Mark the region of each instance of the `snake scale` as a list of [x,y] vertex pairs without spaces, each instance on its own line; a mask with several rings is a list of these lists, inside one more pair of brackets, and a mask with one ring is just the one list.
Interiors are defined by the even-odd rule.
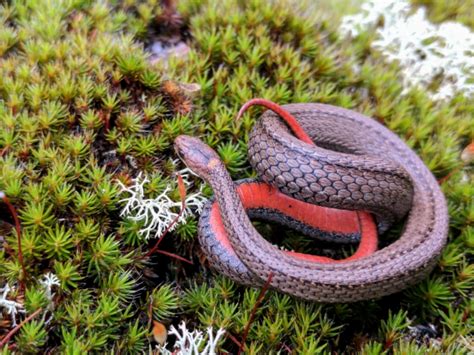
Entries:
[[[286,194],[299,200],[332,208],[368,211],[375,215],[378,231],[382,233],[408,213],[401,236],[391,244],[362,258],[334,263],[315,262],[304,258],[296,258],[277,248],[260,236],[253,226],[238,194],[236,186],[216,153],[196,137],[180,136],[175,140],[175,149],[187,166],[211,185],[223,224],[221,232],[226,234],[232,248],[221,246],[222,242],[209,229],[209,206],[202,214],[200,224],[200,240],[214,268],[245,284],[261,286],[268,280],[273,288],[300,298],[322,302],[350,302],[381,297],[401,290],[421,280],[433,269],[447,240],[448,216],[445,199],[435,178],[419,157],[397,136],[377,121],[353,111],[325,104],[290,104],[282,107],[292,115],[317,146],[312,145],[295,137],[277,114],[268,109],[256,123],[249,137],[248,148],[249,160],[261,179]],[[272,218],[291,225],[282,213],[274,212]],[[263,210],[260,215],[270,213]]]

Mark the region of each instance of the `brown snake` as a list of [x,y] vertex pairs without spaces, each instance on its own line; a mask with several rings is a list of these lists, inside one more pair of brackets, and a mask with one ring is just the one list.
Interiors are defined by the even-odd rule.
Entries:
[[[433,269],[447,239],[448,217],[445,199],[435,178],[417,155],[389,130],[374,120],[350,110],[323,104],[292,104],[282,106],[293,115],[317,146],[312,146],[294,137],[275,113],[267,110],[255,125],[249,139],[248,148],[250,162],[264,181],[275,186],[283,192],[301,200],[335,208],[371,211],[376,217],[379,231],[383,232],[395,221],[401,219],[409,211],[402,234],[395,242],[365,258],[331,264],[318,263],[292,258],[261,237],[253,226],[239,198],[233,182],[217,154],[199,139],[180,135],[175,142],[175,148],[188,167],[209,183],[213,189],[226,232],[238,258],[251,273],[242,282],[258,286],[263,284],[272,274],[271,286],[281,291],[304,299],[325,302],[350,302],[381,297],[401,290],[417,282]],[[225,265],[230,256],[216,254],[208,256],[214,261],[214,266],[226,273],[233,265]]]

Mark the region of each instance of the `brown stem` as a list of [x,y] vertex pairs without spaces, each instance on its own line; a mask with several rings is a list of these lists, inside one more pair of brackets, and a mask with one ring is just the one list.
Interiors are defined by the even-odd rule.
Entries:
[[174,258],[182,261],[187,263],[191,265],[194,265],[193,262],[187,259],[176,254],[161,250],[157,250],[156,253],[158,253]]
[[255,304],[251,312],[250,317],[246,325],[242,338],[241,345],[239,348],[237,355],[240,355],[243,351],[245,344],[250,328],[251,325],[255,317],[256,312],[258,308],[263,300],[266,293],[270,285],[273,275],[274,274],[270,273],[266,282],[260,291],[259,295]]
[[153,298],[151,294],[150,296],[148,310],[148,328],[151,327],[152,322],[153,318]]
[[240,348],[242,347],[242,344],[237,340],[235,336],[234,336],[229,332],[227,330],[225,334],[227,338],[228,338],[235,344]]
[[293,354],[293,352],[291,348],[287,345],[283,343],[282,345],[282,349],[283,347],[288,353],[289,354]]
[[0,349],[4,347],[5,345],[16,332],[18,332],[21,327],[28,322],[42,311],[41,307],[34,312],[26,318],[19,324],[14,328],[7,333],[0,343]]
[[441,185],[448,180],[455,174],[461,170],[462,168],[462,166],[458,166],[443,177],[442,177],[437,180],[439,185]]
[[174,219],[168,226],[156,243],[151,250],[142,257],[142,258],[146,258],[156,252],[161,242],[166,235],[169,231],[178,221],[184,211],[185,205],[186,204],[182,203],[180,212],[178,214]]
[[19,218],[15,208],[6,195],[2,192],[1,194],[3,194],[2,199],[7,206],[14,220],[15,224],[15,228],[17,236],[18,252],[18,260],[21,266],[22,270],[22,276],[19,281],[20,288],[20,292],[24,292],[25,288],[24,280],[26,279],[26,271],[23,258],[21,238],[21,230]]
[[175,0],[162,0],[162,4],[166,12],[174,13],[176,10],[176,5]]
[[[178,180],[178,189],[180,194],[181,204],[181,208],[179,213],[178,214],[168,226],[158,240],[154,246],[143,258],[147,258],[155,252],[156,252],[161,242],[166,235],[170,230],[178,221],[180,217],[181,217],[185,210],[186,190],[184,182],[182,177],[178,174],[177,178]],[[183,259],[187,261],[187,260],[183,258]]]
[[104,132],[107,134],[109,132],[110,126],[110,121],[111,115],[108,111],[105,115],[104,120]]

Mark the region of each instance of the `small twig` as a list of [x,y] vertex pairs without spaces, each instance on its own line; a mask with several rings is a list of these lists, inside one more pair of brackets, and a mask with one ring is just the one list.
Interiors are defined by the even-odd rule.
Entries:
[[147,258],[148,257],[157,251],[160,244],[163,239],[173,226],[177,223],[184,212],[186,207],[186,190],[184,182],[180,174],[177,176],[178,180],[178,187],[180,195],[181,203],[181,208],[179,213],[178,214],[168,226],[158,240],[152,249],[147,253],[143,256],[143,258]]
[[5,344],[7,344],[11,337],[17,332],[18,332],[21,327],[28,322],[42,311],[41,307],[34,312],[26,318],[19,324],[14,328],[7,333],[0,343],[0,349],[4,347]]
[[23,258],[21,238],[21,230],[19,218],[15,208],[6,195],[2,192],[0,192],[2,199],[7,206],[14,220],[15,224],[15,228],[17,236],[18,252],[18,260],[21,266],[22,270],[22,276],[19,281],[20,288],[20,292],[24,292],[25,288],[24,280],[26,279],[26,271]]
[[153,299],[152,295],[150,295],[149,300],[148,313],[148,327],[150,327],[152,323],[153,317]]
[[182,261],[187,263],[191,265],[194,265],[193,262],[187,259],[176,254],[161,250],[156,250],[156,253],[158,253],[174,258]]
[[250,328],[251,325],[255,317],[256,312],[258,308],[263,300],[266,293],[270,285],[273,275],[274,274],[270,273],[266,282],[260,291],[259,295],[255,304],[251,312],[250,317],[246,325],[242,338],[241,345],[237,354],[238,355],[240,355],[243,351],[245,344]]
[[166,11],[172,13],[176,12],[176,5],[175,0],[163,0],[162,3],[165,12]]
[[105,113],[104,122],[104,131],[106,134],[109,133],[110,127],[110,116],[111,116],[109,112],[107,112]]
[[291,348],[287,345],[284,343],[281,344],[282,348],[284,348],[288,353],[289,354],[293,354],[293,352]]
[[463,313],[462,322],[466,322],[470,314],[470,307],[466,307]]
[[439,185],[441,185],[451,178],[453,175],[460,171],[463,167],[464,166],[459,166],[449,172],[448,174],[438,179],[437,180]]
[[242,346],[241,342],[238,341],[235,336],[234,336],[229,332],[227,332],[225,333],[226,337],[227,337],[240,348],[242,347]]
[[184,211],[184,204],[182,204],[182,208],[178,214],[165,230],[153,247],[153,248],[148,251],[141,259],[144,259],[148,257],[157,251],[160,244],[163,239],[167,234],[172,227],[176,224]]

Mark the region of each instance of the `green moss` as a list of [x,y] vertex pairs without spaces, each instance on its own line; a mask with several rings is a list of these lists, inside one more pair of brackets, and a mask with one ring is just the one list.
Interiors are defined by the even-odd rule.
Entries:
[[411,0],[412,4],[419,6],[424,6],[427,10],[428,15],[431,21],[435,22],[454,21],[460,22],[474,30],[474,1],[470,0],[456,0],[452,1],[434,0]]
[[[473,312],[470,301],[474,279],[472,256],[474,218],[472,169],[463,165],[459,152],[474,139],[474,102],[460,95],[447,102],[433,102],[424,91],[413,89],[403,96],[398,65],[385,63],[369,46],[374,34],[365,32],[352,41],[339,37],[334,12],[346,7],[345,2],[304,11],[283,1],[212,1],[182,0],[178,6],[192,50],[188,58],[173,58],[167,63],[150,64],[142,41],[172,20],[163,19],[158,0],[112,2],[108,3],[84,0],[16,1],[0,8],[0,187],[18,207],[23,229],[23,254],[27,271],[25,303],[29,313],[48,303],[38,290],[38,279],[50,270],[62,281],[47,315],[48,322],[32,321],[12,340],[26,352],[54,350],[67,352],[119,350],[134,353],[148,349],[150,317],[170,325],[184,320],[193,327],[222,326],[239,341],[260,290],[241,287],[209,271],[196,243],[196,218],[191,218],[163,240],[159,248],[192,259],[195,266],[187,266],[165,255],[142,259],[151,246],[138,232],[142,225],[120,217],[119,190],[116,181],[128,184],[140,171],[148,174],[147,197],[155,197],[170,183],[173,187],[172,198],[180,200],[173,173],[181,168],[171,148],[173,138],[182,133],[199,135],[216,148],[234,178],[253,176],[246,158],[246,141],[259,112],[255,109],[236,122],[237,109],[249,98],[262,97],[284,104],[290,102],[321,102],[347,107],[371,115],[388,126],[416,150],[440,180],[449,202],[451,221],[448,245],[433,275],[407,291],[375,301],[335,305],[310,304],[270,291],[257,312],[246,342],[247,353],[296,351],[300,353],[339,352],[389,353],[465,352]],[[8,246],[1,256],[1,284],[24,279],[17,258],[16,236],[12,230],[6,237]],[[438,349],[412,331],[416,326],[434,324]],[[313,247],[290,232],[284,243],[289,248],[310,252]],[[192,101],[176,82],[197,83],[202,89]],[[221,348],[235,353],[237,346],[228,336]],[[467,11],[457,7],[459,16],[469,18]],[[200,187],[198,178],[192,191]]]

